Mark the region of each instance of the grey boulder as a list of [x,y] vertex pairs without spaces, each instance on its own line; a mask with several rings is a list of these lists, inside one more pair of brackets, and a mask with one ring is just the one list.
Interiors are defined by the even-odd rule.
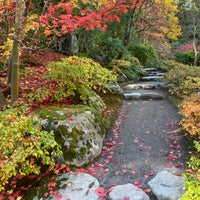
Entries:
[[42,200],[40,199],[47,200],[58,200],[56,199],[63,200],[99,200],[99,197],[97,192],[96,191],[99,186],[99,183],[97,179],[88,174],[84,173],[74,174],[76,173],[71,172],[64,174],[57,176],[55,181],[56,183],[56,187],[58,187],[58,190],[56,195],[50,195],[46,197],[43,196],[41,199],[41,194],[38,192],[36,196],[35,196],[33,200]]
[[114,186],[109,194],[109,196],[110,200],[122,200],[126,199],[133,200],[149,200],[149,198],[146,193],[142,190],[133,185],[133,184],[128,183],[124,185],[120,185]]
[[152,180],[148,182],[149,187],[151,188],[153,193],[157,198],[157,200],[178,200],[184,193],[184,188],[183,190],[184,184],[184,178],[179,176],[174,175],[167,171],[162,171],[158,173],[157,174]]

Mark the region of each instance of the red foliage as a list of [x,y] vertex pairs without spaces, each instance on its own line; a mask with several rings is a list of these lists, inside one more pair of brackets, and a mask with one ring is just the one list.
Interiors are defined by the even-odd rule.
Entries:
[[87,30],[93,30],[97,28],[104,30],[107,28],[107,23],[114,21],[120,21],[119,15],[122,13],[127,13],[129,9],[138,8],[142,5],[140,0],[132,0],[128,1],[124,0],[119,0],[115,2],[113,1],[107,1],[107,4],[101,7],[96,11],[90,8],[85,9],[80,11],[78,15],[73,15],[73,5],[69,2],[65,3],[61,3],[54,5],[49,6],[47,11],[44,15],[40,17],[40,23],[45,27],[49,27],[45,30],[46,36],[51,34],[59,36],[65,34],[69,32],[73,32],[80,28],[84,28]]
[[105,189],[101,187],[98,187],[95,191],[95,192],[99,197],[100,200],[105,200],[107,193]]
[[[33,51],[29,52],[27,51],[23,51],[21,57],[20,56],[21,63],[25,63],[23,68],[29,69],[27,70],[31,72],[28,75],[25,73],[20,76],[19,83],[19,104],[27,104],[28,102],[28,94],[33,93],[38,88],[42,86],[44,86],[49,89],[48,90],[52,91],[55,89],[55,85],[52,81],[49,85],[46,80],[42,78],[43,74],[47,72],[46,65],[50,62],[54,61],[58,61],[63,58],[67,56],[66,55],[53,52],[45,50],[40,50],[38,51]],[[29,103],[29,107],[27,113],[31,112],[38,107],[42,105],[54,105],[58,104],[56,102],[52,102],[49,98],[44,101],[40,102],[35,102]],[[6,88],[6,70],[0,74],[0,90],[4,91]],[[69,98],[66,98],[65,101],[61,102],[63,106],[75,104],[77,104],[78,103]],[[12,120],[14,121],[16,119],[9,119],[7,120]]]
[[[179,52],[189,52],[194,51],[194,49],[192,44],[185,44],[181,46],[179,50]],[[198,49],[196,50],[200,50],[200,46],[195,47]]]

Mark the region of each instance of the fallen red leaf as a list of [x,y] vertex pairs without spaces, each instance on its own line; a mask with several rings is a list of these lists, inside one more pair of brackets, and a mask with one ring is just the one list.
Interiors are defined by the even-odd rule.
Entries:
[[75,119],[71,117],[68,117],[67,120],[72,121]]
[[148,195],[153,191],[149,188],[145,189],[144,192]]

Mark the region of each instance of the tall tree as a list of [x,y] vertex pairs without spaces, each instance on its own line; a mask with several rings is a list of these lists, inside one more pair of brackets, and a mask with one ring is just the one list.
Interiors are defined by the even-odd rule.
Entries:
[[200,0],[179,0],[178,4],[180,11],[178,15],[179,17],[180,22],[182,26],[183,32],[183,38],[188,41],[192,41],[193,49],[195,53],[194,64],[195,65],[197,65],[197,62],[200,56],[200,52],[198,51],[197,46],[200,45],[200,4]]
[[137,15],[138,17],[136,19],[135,24],[137,31],[143,39],[143,40],[148,42],[149,41],[165,37],[174,40],[178,39],[176,38],[181,35],[181,28],[179,24],[178,18],[176,16],[178,9],[177,5],[176,4],[175,5],[173,0],[143,0],[142,6],[141,6],[139,10],[137,10]]

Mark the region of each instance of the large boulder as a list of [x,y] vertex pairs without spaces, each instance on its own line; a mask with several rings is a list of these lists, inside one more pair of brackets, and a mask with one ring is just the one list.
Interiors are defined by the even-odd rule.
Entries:
[[176,200],[180,198],[184,193],[184,188],[183,190],[184,184],[184,178],[179,176],[174,175],[169,172],[164,170],[164,171],[159,172],[152,180],[148,182],[149,187],[151,188],[153,193],[157,198],[157,200]]
[[104,102],[100,96],[98,95],[93,91],[87,91],[88,95],[88,105],[96,110],[101,113],[106,109],[106,106]]
[[124,185],[120,185],[114,186],[109,194],[109,196],[110,200],[122,200],[126,199],[133,200],[149,200],[149,198],[146,193],[142,190],[133,185],[133,184],[128,183]]
[[[35,200],[41,200],[39,199],[48,200],[58,200],[56,199],[63,200],[99,200],[99,196],[98,195],[97,190],[99,187],[99,183],[97,179],[88,174],[84,173],[82,173],[76,174],[72,172],[68,172],[70,173],[62,174],[56,177],[55,181],[47,182],[47,186],[43,185],[42,187],[41,185],[41,191],[38,191],[36,196],[32,199]],[[53,196],[50,191],[45,195],[41,192],[44,190],[43,187],[50,187],[50,183],[52,186],[56,186],[52,188],[52,192],[54,188],[56,188],[56,192]]]
[[79,167],[89,163],[89,162],[93,161],[96,157],[100,155],[102,149],[103,141],[105,133],[105,129],[103,125],[103,118],[101,115],[101,113],[90,107],[82,105],[77,105],[66,108],[58,107],[53,106],[51,107],[41,107],[37,112],[42,119],[42,125],[46,131],[54,131],[55,138],[58,144],[62,146],[63,155],[59,158],[61,162],[63,162],[69,165],[73,165]]

